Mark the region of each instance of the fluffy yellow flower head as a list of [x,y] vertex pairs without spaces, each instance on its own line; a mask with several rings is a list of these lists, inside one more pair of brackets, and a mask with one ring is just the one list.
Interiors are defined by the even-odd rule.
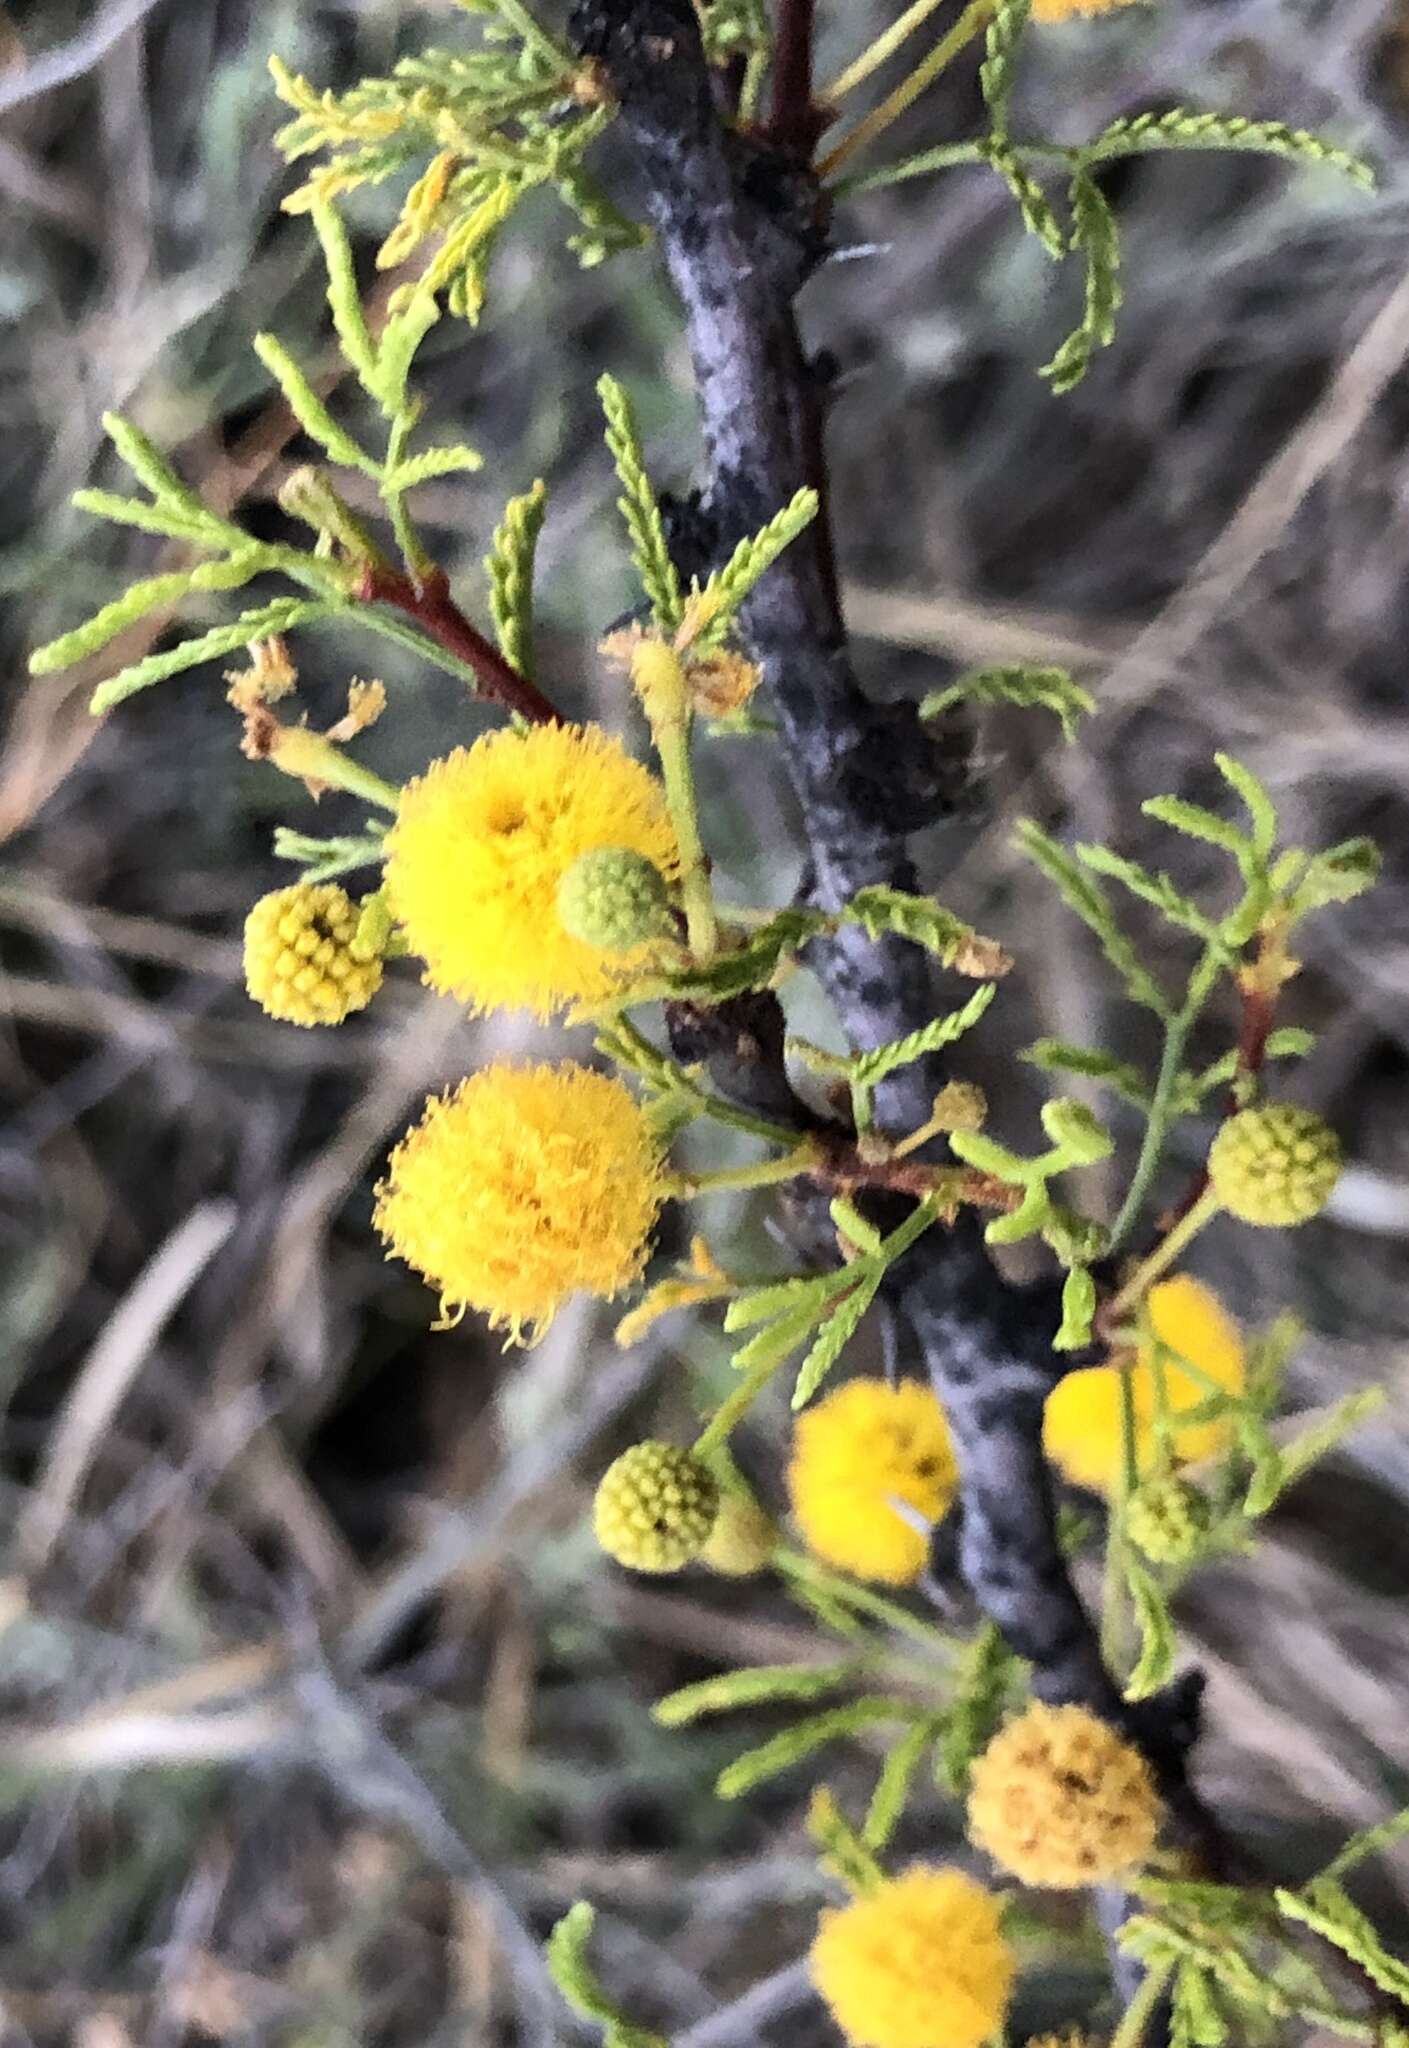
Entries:
[[1106,12],[1123,5],[1130,4],[1130,0],[1033,0],[1032,19],[1047,23],[1058,22],[1080,15],[1092,15]]
[[[1122,1468],[1121,1397],[1118,1367],[1108,1364],[1068,1373],[1046,1400],[1043,1441],[1048,1455],[1073,1483],[1111,1494],[1117,1489]],[[1245,1353],[1241,1333],[1210,1291],[1188,1275],[1178,1275],[1153,1287],[1149,1297],[1150,1320],[1156,1337],[1230,1392],[1240,1393],[1245,1379]],[[1146,1470],[1152,1448],[1157,1385],[1153,1358],[1143,1349],[1130,1369],[1139,1467]],[[1189,1464],[1217,1454],[1228,1440],[1228,1422],[1217,1420],[1176,1427],[1172,1442],[1180,1460]],[[1165,1362],[1164,1379],[1171,1413],[1177,1416],[1207,1399],[1209,1389],[1172,1362]]]
[[374,1224],[390,1248],[440,1291],[443,1317],[453,1321],[469,1306],[487,1314],[492,1327],[508,1329],[515,1340],[542,1334],[565,1299],[577,1289],[610,1298],[638,1277],[663,1195],[660,1153],[632,1096],[620,1082],[571,1063],[560,1065],[493,1065],[427,1103],[421,1119],[394,1149],[377,1195]]
[[247,917],[244,934],[244,970],[248,993],[271,1017],[303,1026],[337,1023],[368,1005],[382,981],[382,957],[372,948],[361,948],[356,944],[360,913],[357,905],[340,885],[301,883],[272,892],[259,899]]
[[1139,1752],[1097,1716],[1080,1706],[1033,1703],[1001,1731],[972,1768],[968,1813],[970,1837],[1002,1867],[1028,1885],[1070,1888],[1099,1883],[1144,1860],[1153,1847],[1161,1808],[1149,1767]]
[[873,1378],[850,1381],[803,1414],[796,1425],[788,1482],[795,1517],[808,1546],[824,1561],[864,1579],[895,1585],[911,1584],[924,1568],[928,1548],[925,1538],[890,1503],[899,1499],[932,1523],[942,1518],[954,1501],[958,1475],[949,1429],[940,1404],[930,1390],[911,1381],[892,1386]]
[[1014,1976],[1014,1957],[1001,1932],[999,1903],[989,1892],[958,1871],[919,1864],[844,1907],[823,1910],[811,1952],[811,1971],[818,1991],[852,2048],[979,2048],[1003,2025]]
[[568,1006],[601,1004],[638,974],[650,948],[608,953],[567,932],[559,911],[559,885],[584,854],[608,847],[642,855],[669,879],[679,872],[678,850],[661,786],[646,768],[599,728],[544,724],[525,732],[501,729],[435,763],[405,787],[386,845],[385,881],[393,913],[413,951],[423,959],[428,984],[480,1011],[501,1007],[528,1007],[542,1019]]

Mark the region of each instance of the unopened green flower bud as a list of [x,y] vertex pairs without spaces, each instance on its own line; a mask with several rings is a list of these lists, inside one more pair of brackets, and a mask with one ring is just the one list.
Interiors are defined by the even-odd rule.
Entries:
[[626,847],[607,847],[585,853],[564,873],[558,889],[558,910],[563,927],[573,938],[602,951],[621,953],[670,934],[673,924],[665,876],[647,856]]
[[758,1504],[741,1493],[725,1493],[721,1498],[715,1522],[700,1554],[701,1562],[717,1573],[731,1577],[748,1577],[764,1569],[778,1546],[779,1531],[775,1522]]
[[1342,1151],[1335,1132],[1318,1114],[1285,1102],[1241,1111],[1222,1126],[1211,1148],[1208,1164],[1211,1186],[1223,1208],[1244,1222],[1259,1226],[1286,1227],[1303,1223],[1321,1212],[1339,1177]]
[[711,1473],[689,1449],[663,1441],[648,1440],[630,1447],[611,1464],[598,1486],[594,1504],[594,1529],[600,1546],[618,1562],[642,1573],[672,1573],[699,1556],[714,1524],[719,1506],[719,1490]]
[[1126,1508],[1126,1528],[1131,1541],[1152,1562],[1174,1565],[1188,1562],[1196,1555],[1211,1525],[1211,1508],[1206,1496],[1187,1482],[1172,1475],[1147,1479],[1131,1497]]

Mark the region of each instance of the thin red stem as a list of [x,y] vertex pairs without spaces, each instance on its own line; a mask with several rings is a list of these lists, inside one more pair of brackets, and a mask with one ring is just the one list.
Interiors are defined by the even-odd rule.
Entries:
[[[1263,988],[1243,988],[1235,1075],[1223,1113],[1224,1120],[1237,1114],[1244,1105],[1245,1084],[1260,1075],[1265,1064],[1267,1044],[1276,1018],[1276,997]],[[1182,1198],[1163,1221],[1165,1229],[1171,1229],[1182,1220],[1202,1197],[1209,1184],[1208,1170],[1205,1166],[1200,1168]]]
[[767,131],[770,141],[807,157],[832,116],[815,108],[813,97],[814,0],[779,0],[773,59],[771,112]]
[[474,670],[483,695],[533,723],[560,722],[560,714],[543,693],[504,658],[491,642],[473,626],[451,597],[445,572],[437,569],[419,581],[386,567],[368,565],[358,594],[364,602],[383,603],[407,615],[435,642]]

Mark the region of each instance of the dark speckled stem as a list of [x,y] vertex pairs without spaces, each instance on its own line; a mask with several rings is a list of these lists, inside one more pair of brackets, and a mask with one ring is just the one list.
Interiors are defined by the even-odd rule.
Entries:
[[[824,390],[801,345],[793,304],[824,251],[826,222],[816,182],[794,156],[729,131],[720,120],[691,0],[581,0],[574,27],[580,48],[600,61],[621,103],[620,123],[682,311],[697,387],[706,453],[706,485],[696,525],[716,554],[762,522],[819,474]],[[1064,1367],[1049,1347],[1058,1312],[1053,1288],[1032,1294],[1004,1286],[987,1258],[977,1221],[965,1217],[948,1233],[929,1233],[899,1271],[893,1297],[954,1426],[963,1474],[961,1568],[978,1601],[1031,1666],[1035,1691],[1051,1701],[1075,1700],[1126,1726],[1148,1751],[1175,1806],[1196,1813],[1182,1766],[1195,1732],[1196,1688],[1180,1687],[1134,1716],[1123,1705],[1057,1543],[1049,1479],[1040,1444],[1043,1400]],[[858,684],[839,612],[825,516],[770,569],[745,609],[741,627],[751,654],[762,663],[782,723],[783,755],[806,825],[814,896],[831,908],[868,883],[916,887],[907,838],[935,807],[948,773],[911,707],[874,707]],[[819,952],[815,962],[853,1044],[863,1046],[908,1034],[935,1013],[930,965],[918,948],[846,930]],[[897,1128],[914,1128],[927,1117],[936,1077],[920,1065],[902,1072],[879,1110]],[[716,1084],[727,1087],[739,1044],[767,1037],[752,1029],[708,1050]],[[782,1106],[785,1076],[742,1075],[739,1088]],[[1122,1902],[1104,1899],[1104,1918],[1117,1924]]]

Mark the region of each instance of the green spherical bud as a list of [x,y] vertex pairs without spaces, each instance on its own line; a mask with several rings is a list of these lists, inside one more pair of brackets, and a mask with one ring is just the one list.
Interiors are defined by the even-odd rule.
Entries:
[[777,1547],[780,1533],[776,1523],[760,1506],[743,1494],[727,1493],[722,1496],[715,1521],[701,1552],[701,1561],[716,1573],[731,1577],[751,1576],[764,1569]]
[[645,1573],[672,1573],[700,1555],[714,1525],[719,1505],[719,1491],[713,1476],[689,1449],[665,1442],[650,1440],[632,1446],[613,1462],[599,1483],[594,1504],[594,1530],[601,1548],[622,1565]]
[[1131,1497],[1125,1510],[1127,1535],[1140,1551],[1153,1562],[1174,1565],[1188,1562],[1197,1554],[1213,1518],[1207,1497],[1192,1485],[1174,1476],[1147,1479]]
[[582,855],[564,874],[558,888],[558,912],[564,928],[571,937],[602,951],[622,953],[669,934],[673,928],[667,884],[661,872],[647,856],[625,847],[606,847]]
[[1222,1207],[1241,1220],[1258,1226],[1287,1227],[1304,1223],[1322,1210],[1339,1176],[1342,1152],[1335,1132],[1317,1113],[1290,1104],[1279,1103],[1241,1111],[1222,1126],[1211,1148],[1208,1164],[1210,1183]]

